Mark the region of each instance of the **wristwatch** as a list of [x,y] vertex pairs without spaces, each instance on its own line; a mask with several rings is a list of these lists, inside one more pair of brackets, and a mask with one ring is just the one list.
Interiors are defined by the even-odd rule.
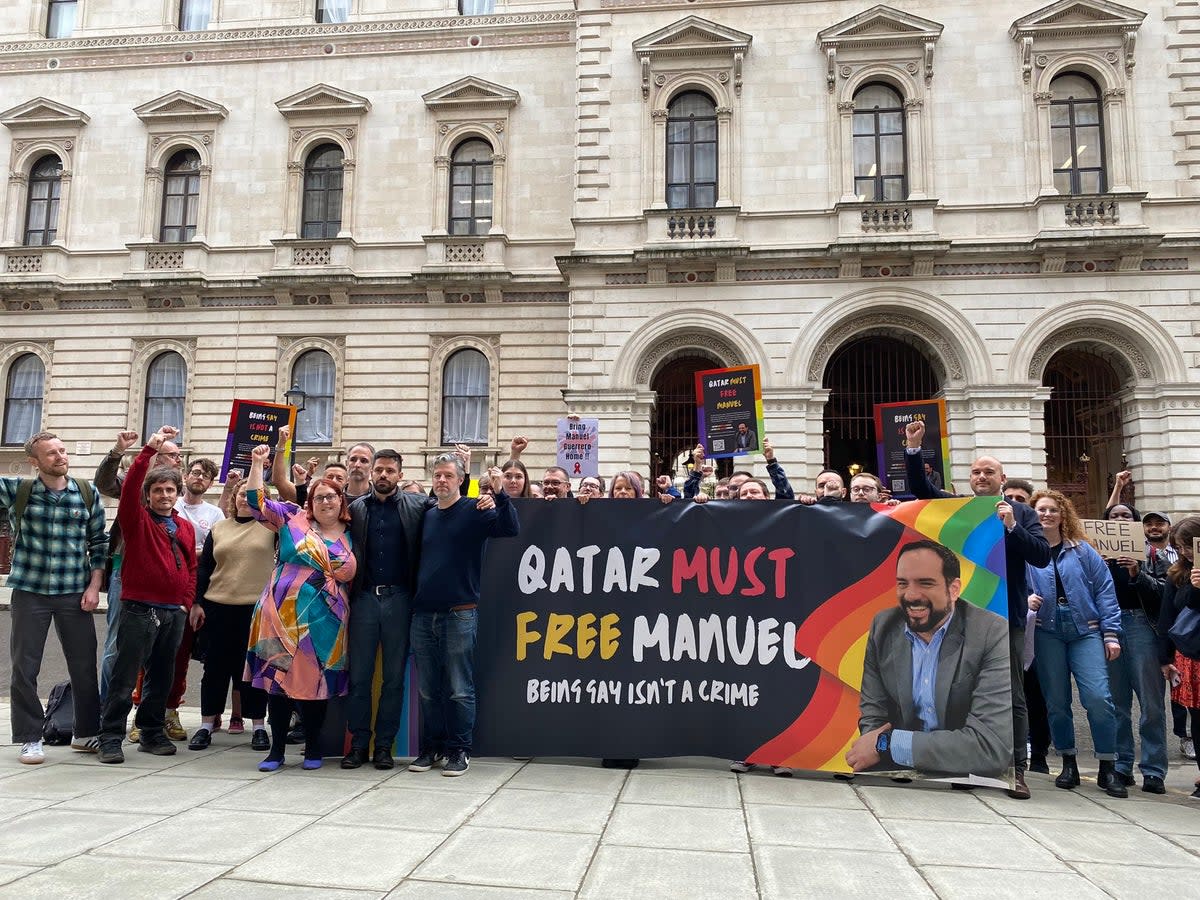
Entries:
[[885,762],[890,765],[894,764],[890,751],[890,742],[891,732],[887,731],[879,734],[876,741],[875,748],[881,759],[881,762]]

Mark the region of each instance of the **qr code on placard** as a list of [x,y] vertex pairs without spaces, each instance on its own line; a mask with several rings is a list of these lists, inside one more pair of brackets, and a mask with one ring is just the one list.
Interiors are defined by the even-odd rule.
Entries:
[[891,480],[892,490],[898,492],[903,492],[907,490],[905,478],[894,478]]
[[726,443],[724,439],[712,439],[712,452],[724,452],[726,448],[725,445]]

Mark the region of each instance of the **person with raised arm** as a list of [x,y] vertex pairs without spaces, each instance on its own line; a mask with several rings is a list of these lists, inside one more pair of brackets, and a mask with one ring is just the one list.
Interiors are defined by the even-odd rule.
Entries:
[[253,687],[266,691],[271,738],[269,755],[259,764],[259,771],[274,771],[283,765],[293,703],[299,708],[307,733],[303,769],[318,769],[322,764],[321,732],[329,698],[345,695],[348,689],[347,636],[348,588],[356,573],[347,500],[339,487],[322,477],[311,486],[305,507],[267,499],[264,492],[263,470],[271,449],[264,444],[253,448],[246,498],[251,515],[279,534],[278,561],[269,585],[256,605],[252,616],[244,677]]

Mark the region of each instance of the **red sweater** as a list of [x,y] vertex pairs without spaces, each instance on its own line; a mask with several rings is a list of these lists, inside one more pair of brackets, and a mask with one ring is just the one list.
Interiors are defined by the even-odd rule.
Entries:
[[142,501],[143,484],[156,450],[147,444],[135,459],[125,476],[118,507],[118,519],[125,542],[125,548],[121,566],[121,600],[180,605],[190,609],[194,598],[197,567],[194,531],[190,522],[173,511],[171,515],[177,526],[174,544],[163,525]]

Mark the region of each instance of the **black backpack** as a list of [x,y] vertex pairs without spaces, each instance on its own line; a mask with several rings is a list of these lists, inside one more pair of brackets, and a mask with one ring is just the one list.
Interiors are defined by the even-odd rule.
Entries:
[[42,732],[44,742],[49,745],[59,746],[68,744],[72,741],[73,721],[73,695],[70,681],[64,681],[55,685],[50,694],[46,707]]

